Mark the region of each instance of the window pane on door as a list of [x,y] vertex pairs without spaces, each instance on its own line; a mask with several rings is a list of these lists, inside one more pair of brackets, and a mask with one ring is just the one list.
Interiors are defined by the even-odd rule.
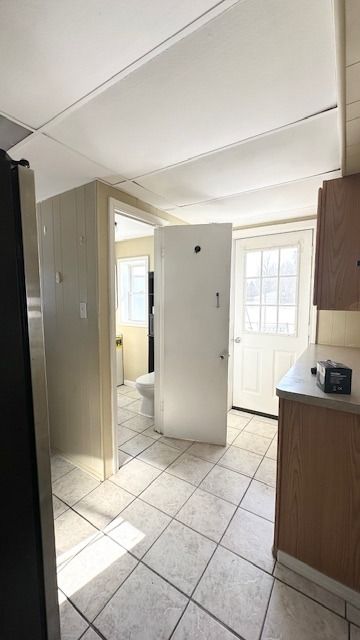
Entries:
[[288,335],[295,335],[296,331],[296,307],[283,307],[279,306],[278,323],[278,333],[282,333]]
[[276,305],[277,303],[278,279],[274,277],[275,278],[263,278],[262,283],[262,305]]
[[262,276],[277,276],[278,274],[279,253],[279,249],[271,249],[269,250],[265,250],[261,253],[263,254],[262,259]]
[[296,305],[296,289],[297,281],[296,277],[292,276],[293,277],[281,277],[279,281],[279,304],[285,304]]
[[250,251],[246,253],[246,257],[245,272],[246,277],[259,277],[261,273],[261,251]]
[[245,281],[246,292],[245,294],[246,304],[260,304],[260,278],[256,279],[254,278],[250,278]]
[[252,332],[259,332],[260,328],[260,306],[251,306],[245,305],[245,330]]
[[262,308],[262,312],[261,331],[267,333],[277,333],[277,306],[265,306]]
[[298,246],[284,247],[245,252],[244,300],[244,330],[253,332],[266,333],[273,333],[285,335],[296,335],[297,330],[298,280],[299,258],[299,249]]
[[280,275],[297,275],[298,251],[298,247],[285,247],[280,250]]

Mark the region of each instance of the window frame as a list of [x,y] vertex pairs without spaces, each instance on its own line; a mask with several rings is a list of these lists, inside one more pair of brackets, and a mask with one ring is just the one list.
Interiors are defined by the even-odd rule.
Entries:
[[[119,324],[125,326],[130,326],[146,328],[148,327],[148,284],[149,262],[149,256],[132,256],[128,257],[117,258],[117,296],[118,302]],[[145,299],[145,315],[144,320],[138,321],[131,319],[131,303],[132,297],[135,293],[144,295]],[[134,292],[132,285],[132,270],[135,266],[139,266],[140,262],[144,265],[145,269],[144,288],[144,292]],[[124,300],[121,283],[122,282],[121,273],[123,265],[126,265],[127,269],[128,288],[126,294],[127,299]]]
[[[299,306],[299,284],[301,247],[299,243],[291,243],[284,245],[276,245],[271,248],[279,250],[279,259],[278,263],[277,274],[273,276],[267,276],[262,273],[263,257],[264,252],[270,250],[270,248],[249,249],[244,251],[243,260],[243,302],[242,325],[242,331],[247,334],[252,335],[262,335],[289,338],[296,338],[298,334]],[[261,254],[261,264],[259,276],[252,279],[259,279],[260,283],[259,304],[249,304],[246,300],[246,281],[253,276],[246,277],[246,256],[248,252],[252,253],[257,251]],[[296,274],[289,276],[280,274],[280,250],[290,248],[297,248],[297,267]],[[296,279],[295,294],[295,304],[279,304],[279,286],[281,277],[291,277]],[[279,307],[291,307],[295,308],[294,333],[278,332],[279,318]],[[262,290],[263,280],[267,278],[273,278],[277,283],[277,300],[276,304],[271,304],[267,305],[263,303]],[[276,307],[277,319],[277,329],[275,332],[262,330],[262,319],[263,309],[267,307]],[[246,328],[246,307],[259,307],[259,331],[253,331]]]

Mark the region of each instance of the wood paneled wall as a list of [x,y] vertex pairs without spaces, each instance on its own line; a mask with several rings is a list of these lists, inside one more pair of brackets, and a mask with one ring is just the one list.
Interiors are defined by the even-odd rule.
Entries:
[[[182,223],[178,219],[110,186],[97,181],[88,184],[49,199],[38,205],[38,220],[42,294],[43,300],[51,446],[77,465],[102,480],[113,473],[113,442],[110,363],[111,359],[109,301],[109,198],[111,197],[163,218],[171,223]],[[80,302],[87,302],[87,319],[80,319]],[[60,282],[56,283],[56,271],[60,274]]]
[[317,343],[322,344],[336,346],[355,347],[360,348],[360,311],[332,311],[320,310],[318,313],[317,336]]
[[[104,478],[103,446],[101,428],[99,355],[97,270],[98,262],[96,207],[96,184],[91,183],[42,202],[38,206],[39,235],[42,291],[44,310],[44,323],[51,447],[100,479]],[[87,303],[87,319],[80,319],[80,302]],[[56,283],[57,271],[61,281]]]

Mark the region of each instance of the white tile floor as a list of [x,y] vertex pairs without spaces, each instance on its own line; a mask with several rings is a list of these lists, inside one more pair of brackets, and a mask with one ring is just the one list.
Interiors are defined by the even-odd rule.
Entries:
[[162,437],[154,431],[151,420],[140,415],[137,395],[132,388],[120,387],[118,395],[118,416],[119,472],[101,484],[60,457],[54,455],[52,463],[59,597],[63,640],[252,640],[360,640],[360,611],[333,595],[275,562],[271,553],[274,519],[277,423],[273,421],[233,411],[229,413],[228,444],[223,447],[180,441]]

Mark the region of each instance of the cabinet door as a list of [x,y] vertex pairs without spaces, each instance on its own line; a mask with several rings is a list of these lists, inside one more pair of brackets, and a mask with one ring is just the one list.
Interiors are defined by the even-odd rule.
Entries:
[[318,193],[317,220],[316,248],[315,268],[314,279],[313,299],[313,303],[315,306],[319,304],[320,298],[321,275],[319,266],[320,260],[321,229],[322,218],[322,214],[323,188],[319,188]]
[[318,309],[335,310],[360,310],[360,304],[360,175],[356,175],[325,182],[320,198],[321,202],[320,228],[318,233],[319,237],[317,279],[317,291],[316,298]]

